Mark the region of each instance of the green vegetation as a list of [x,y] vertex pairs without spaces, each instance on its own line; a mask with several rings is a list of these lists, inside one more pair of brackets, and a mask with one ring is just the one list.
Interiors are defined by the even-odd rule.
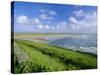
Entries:
[[80,52],[78,51],[74,51],[67,49],[59,47],[49,45],[49,44],[42,43],[38,43],[24,40],[14,40],[14,73],[19,73],[36,72],[40,72],[57,71],[72,70],[89,69],[93,69],[97,68],[97,56],[93,54]]

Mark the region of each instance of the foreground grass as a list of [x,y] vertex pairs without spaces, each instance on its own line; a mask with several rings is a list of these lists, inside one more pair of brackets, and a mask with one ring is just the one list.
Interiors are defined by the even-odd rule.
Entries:
[[15,55],[14,53],[14,65],[15,67],[14,72],[17,73],[33,72],[41,72],[56,71],[71,70],[89,69],[95,69],[97,66],[97,56],[92,54],[85,53],[73,51],[68,49],[63,48],[54,46],[49,46],[51,45],[41,43],[37,43],[29,41],[21,40],[15,40],[17,47],[15,45],[14,49],[15,48],[14,50],[16,50],[20,49],[20,52],[24,53],[23,55],[25,56],[23,57],[27,56],[27,60],[26,58],[24,58],[24,61],[20,61],[22,56],[18,55],[17,51],[14,51]]

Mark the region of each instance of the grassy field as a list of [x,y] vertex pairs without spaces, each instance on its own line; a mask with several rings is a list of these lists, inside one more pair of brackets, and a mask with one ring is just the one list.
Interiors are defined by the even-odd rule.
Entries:
[[14,55],[14,73],[19,73],[36,72],[47,72],[56,71],[73,70],[89,69],[93,69],[97,68],[97,56],[93,54],[80,52],[76,51],[73,51],[69,49],[67,49],[60,47],[52,46],[46,43],[33,42],[33,41],[18,39],[14,39],[14,51],[12,55]]

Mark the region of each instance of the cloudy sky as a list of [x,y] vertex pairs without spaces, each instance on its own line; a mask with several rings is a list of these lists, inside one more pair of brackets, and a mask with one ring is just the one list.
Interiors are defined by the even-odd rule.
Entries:
[[40,3],[22,2],[14,2],[14,32],[25,32],[42,33],[50,32],[53,33],[96,33],[97,29],[97,7],[93,6],[83,6],[71,5],[55,4]]

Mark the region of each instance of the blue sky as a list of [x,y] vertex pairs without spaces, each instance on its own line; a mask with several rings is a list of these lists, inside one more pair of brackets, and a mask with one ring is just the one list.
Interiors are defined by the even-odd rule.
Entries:
[[85,6],[73,5],[55,4],[41,3],[25,2],[14,2],[14,32],[26,32],[41,33],[45,33],[49,32],[54,33],[76,33],[74,32],[79,33],[96,33],[97,29],[97,7],[93,6]]

